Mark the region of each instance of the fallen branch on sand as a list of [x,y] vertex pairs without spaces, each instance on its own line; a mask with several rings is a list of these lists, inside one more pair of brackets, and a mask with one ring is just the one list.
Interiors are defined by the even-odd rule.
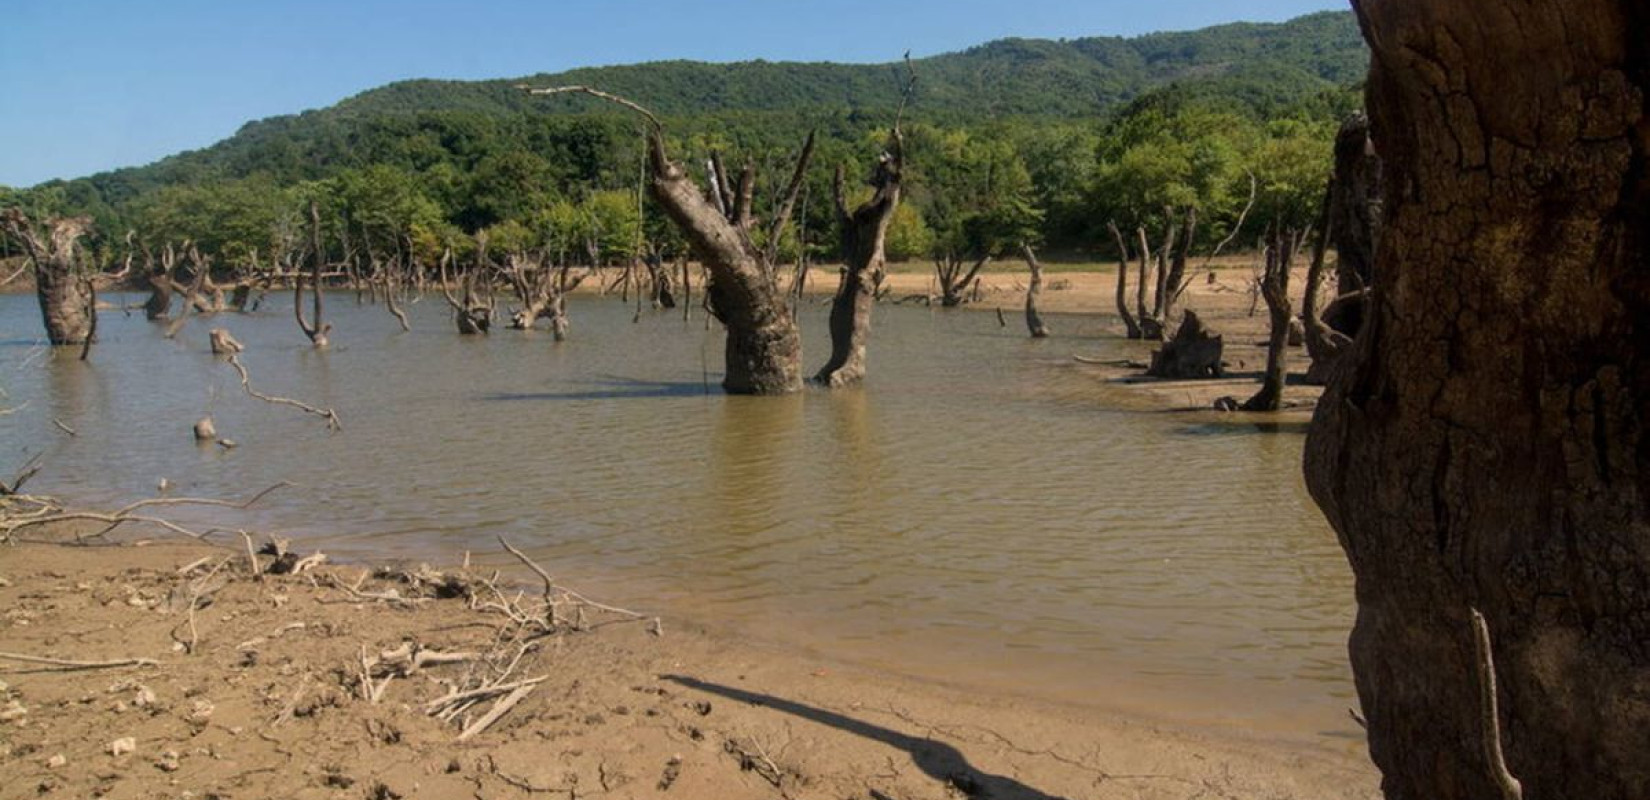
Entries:
[[153,666],[159,666],[160,662],[145,658],[132,658],[98,661],[71,660],[4,652],[0,652],[0,659],[35,664],[60,667],[66,671],[73,670]]
[[10,495],[0,509],[0,542],[9,540],[17,531],[37,526],[79,521],[104,522],[104,528],[89,534],[76,533],[76,541],[104,536],[123,524],[134,523],[152,525],[196,539],[205,539],[211,532],[198,532],[158,516],[135,513],[143,509],[160,506],[211,506],[245,510],[274,491],[291,484],[282,482],[265,489],[244,502],[236,502],[204,498],[153,498],[132,503],[113,512],[67,511],[52,498],[27,495]]

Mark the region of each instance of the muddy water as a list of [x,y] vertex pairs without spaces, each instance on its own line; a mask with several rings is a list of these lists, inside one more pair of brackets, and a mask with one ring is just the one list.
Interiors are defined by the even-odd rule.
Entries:
[[[575,298],[573,340],[557,346],[546,333],[458,337],[437,299],[411,306],[414,330],[403,334],[385,311],[337,294],[329,305],[336,346],[324,354],[308,348],[280,298],[265,313],[217,318],[251,349],[243,356],[259,389],[337,407],[346,430],[330,435],[315,418],[245,398],[230,368],[207,354],[205,323],[193,322],[174,340],[136,314],[105,313],[90,364],[41,350],[33,298],[0,297],[0,404],[22,410],[0,419],[6,464],[41,450],[48,463],[32,487],[95,504],[148,497],[163,476],[187,495],[242,496],[283,479],[297,483],[246,515],[196,514],[195,521],[302,535],[334,555],[455,561],[464,550],[493,551],[503,534],[589,593],[723,630],[915,675],[1051,698],[1304,735],[1352,735],[1344,709],[1354,704],[1344,644],[1352,613],[1350,576],[1331,534],[1299,480],[1302,433],[1136,409],[1069,356],[1138,355],[1085,318],[1051,316],[1056,338],[1035,342],[988,314],[879,307],[869,383],[863,390],[772,399],[728,398],[718,392],[721,334],[675,313],[645,313],[638,323],[616,299]],[[188,427],[207,411],[239,448],[196,447]],[[803,308],[810,367],[825,357],[824,305]],[[51,425],[53,418],[79,432],[71,439]]]

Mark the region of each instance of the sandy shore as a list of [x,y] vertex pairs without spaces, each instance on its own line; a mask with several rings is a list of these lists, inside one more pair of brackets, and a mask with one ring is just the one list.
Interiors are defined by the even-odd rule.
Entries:
[[[149,658],[150,665],[82,668],[0,659],[0,797],[437,797],[910,798],[1360,798],[1377,796],[1377,777],[1355,748],[1179,727],[1121,715],[968,692],[709,635],[667,618],[660,628],[588,607],[584,631],[567,624],[531,639],[510,639],[506,616],[431,585],[406,583],[405,573],[330,566],[298,576],[252,576],[246,551],[175,542],[88,547],[33,541],[0,549],[0,652],[87,662]],[[461,742],[462,730],[486,714],[496,696],[448,722],[426,715],[426,703],[458,687],[492,679],[509,665],[507,680],[543,679],[493,724]],[[416,651],[511,657],[428,666],[388,679],[391,653],[411,643]]]

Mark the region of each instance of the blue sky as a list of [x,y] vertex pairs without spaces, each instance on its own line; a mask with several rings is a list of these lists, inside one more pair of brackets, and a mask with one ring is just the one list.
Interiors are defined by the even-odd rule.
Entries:
[[428,0],[6,0],[0,49],[0,185],[22,186],[143,163],[225,139],[248,120],[320,107],[389,81],[418,77],[470,79],[518,76],[583,66],[678,58],[724,61],[753,59],[874,62],[946,52],[1004,36],[1059,38],[1188,29],[1237,20],[1278,21],[1319,10],[1346,8],[1344,0],[937,0],[803,2],[799,0],[557,0],[482,2]]

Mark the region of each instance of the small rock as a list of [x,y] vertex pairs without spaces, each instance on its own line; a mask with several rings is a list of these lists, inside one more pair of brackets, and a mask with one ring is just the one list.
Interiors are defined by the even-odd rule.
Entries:
[[123,737],[110,742],[107,746],[107,751],[113,756],[118,757],[129,754],[135,751],[136,743],[134,737]]
[[221,438],[216,442],[219,446],[225,449],[232,449],[238,446],[237,442],[228,438]]
[[0,577],[0,588],[4,588],[9,587],[12,585],[10,581],[4,577]]
[[189,718],[194,721],[201,722],[207,721],[212,715],[215,710],[215,706],[210,702],[206,700],[196,700]]
[[154,705],[157,700],[156,696],[152,690],[145,686],[139,686],[133,700],[133,705],[141,708],[145,708]]
[[218,438],[214,423],[210,417],[204,417],[195,423],[193,430],[195,439],[201,442],[211,442]]
[[48,769],[57,769],[66,765],[67,761],[66,757],[61,754],[55,754],[45,762]]
[[156,768],[168,773],[177,771],[180,767],[180,755],[175,751],[169,750],[164,752],[155,764]]
[[18,700],[13,700],[0,710],[0,722],[10,722],[22,719],[27,716],[28,710]]

